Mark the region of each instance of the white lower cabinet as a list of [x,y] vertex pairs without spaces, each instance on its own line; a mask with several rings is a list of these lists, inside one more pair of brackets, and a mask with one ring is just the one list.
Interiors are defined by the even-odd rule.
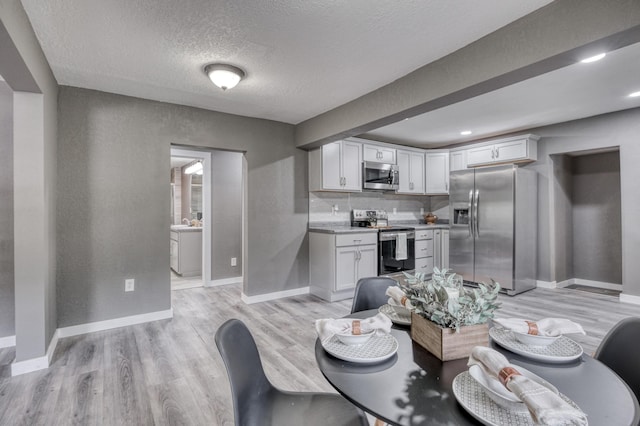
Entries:
[[440,269],[449,269],[449,229],[438,229],[434,231],[434,246],[435,252],[434,261],[434,265]]
[[170,231],[170,267],[178,274],[184,277],[197,276],[202,274],[202,229],[181,232]]
[[309,253],[310,260],[309,271],[310,292],[315,295],[331,302],[353,297],[356,284],[360,278],[377,276],[377,232],[361,233],[335,234],[316,232],[310,232],[309,241],[310,248]]
[[415,273],[419,272],[427,274],[432,274],[434,265],[434,230],[415,230]]

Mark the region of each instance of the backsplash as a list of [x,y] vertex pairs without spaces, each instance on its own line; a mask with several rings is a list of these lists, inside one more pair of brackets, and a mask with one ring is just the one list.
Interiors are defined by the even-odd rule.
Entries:
[[[309,223],[341,223],[346,224],[350,223],[350,213],[352,209],[371,209],[386,210],[389,216],[389,221],[423,221],[423,215],[431,211],[441,219],[448,219],[448,196],[422,196],[400,195],[389,192],[376,192],[375,191],[356,193],[322,192],[309,192]],[[437,207],[436,211],[430,210]]]

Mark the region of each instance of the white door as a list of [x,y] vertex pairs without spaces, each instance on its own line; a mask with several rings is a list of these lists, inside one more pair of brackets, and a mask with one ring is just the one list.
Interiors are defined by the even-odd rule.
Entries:
[[360,143],[346,141],[342,141],[342,176],[344,177],[342,189],[352,191],[362,191],[362,156],[361,152],[362,146]]
[[356,246],[349,246],[347,247],[340,247],[336,248],[336,280],[335,291],[343,290],[355,287],[357,280],[357,265],[358,251]]
[[397,153],[398,171],[399,169],[398,177],[399,175],[399,186],[397,192],[400,193],[410,193],[411,184],[410,183],[411,176],[410,169],[410,157],[411,153],[406,151],[402,151],[398,150]]
[[378,275],[377,270],[377,245],[363,245],[358,248],[359,254],[359,258],[357,268],[358,279],[368,277],[374,277]]
[[467,165],[470,166],[474,165],[490,163],[495,161],[494,145],[488,145],[475,148],[471,148],[467,150]]
[[449,174],[449,154],[446,152],[441,152],[437,153],[426,153],[426,194],[448,194]]
[[527,157],[527,140],[525,139],[515,141],[502,143],[495,145],[495,160],[501,162],[522,159]]
[[341,171],[341,141],[339,141],[322,146],[322,179],[323,183],[322,185],[323,189],[332,189],[339,190],[343,189],[342,183],[343,181]]
[[410,158],[411,165],[410,167],[411,179],[412,187],[410,192],[417,194],[423,194],[425,191],[425,173],[424,158],[424,154],[420,153],[411,153]]

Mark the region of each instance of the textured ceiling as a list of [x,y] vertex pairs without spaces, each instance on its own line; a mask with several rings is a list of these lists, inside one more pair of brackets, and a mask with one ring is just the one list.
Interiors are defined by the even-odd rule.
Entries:
[[[87,88],[291,123],[298,123],[363,95],[403,76],[419,67],[446,55],[547,4],[549,0],[514,1],[510,0],[405,0],[399,1],[377,0],[218,0],[21,0],[59,84]],[[212,85],[201,71],[204,65],[213,62],[226,62],[244,68],[248,77],[232,90],[224,92]]]

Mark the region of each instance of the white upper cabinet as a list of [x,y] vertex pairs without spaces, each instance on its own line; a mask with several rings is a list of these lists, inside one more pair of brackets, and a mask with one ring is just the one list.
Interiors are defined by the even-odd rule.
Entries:
[[425,184],[427,194],[448,194],[449,180],[449,151],[427,151],[425,154],[425,173],[426,177]]
[[396,149],[391,148],[387,147],[369,144],[363,144],[363,155],[364,161],[370,162],[374,162],[392,164],[396,164]]
[[471,167],[475,166],[502,163],[512,163],[530,161],[537,161],[537,142],[540,137],[533,135],[524,135],[515,137],[493,141],[493,142],[472,147],[466,150],[467,156],[467,166]]
[[399,150],[397,150],[397,158],[399,173],[399,187],[396,193],[413,194],[424,194],[425,176],[425,156],[423,152]]
[[450,170],[451,172],[459,170],[463,170],[467,168],[467,150],[459,150],[455,151],[450,151],[449,155],[450,161]]
[[309,191],[316,191],[325,190],[336,191],[358,192],[362,190],[362,146],[359,142],[343,141],[337,141],[323,146],[320,148],[309,152]]

